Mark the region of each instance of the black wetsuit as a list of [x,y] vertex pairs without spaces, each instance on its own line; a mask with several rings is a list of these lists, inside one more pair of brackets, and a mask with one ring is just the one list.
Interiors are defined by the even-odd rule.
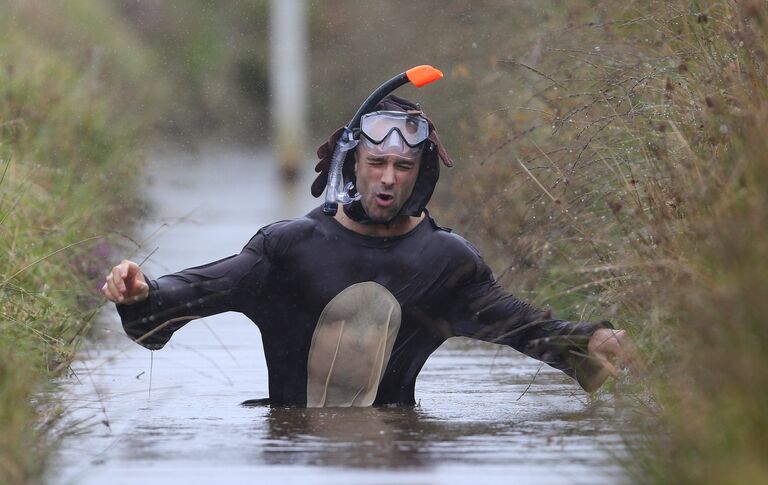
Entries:
[[[160,349],[178,329],[192,319],[235,310],[248,316],[260,328],[269,374],[269,395],[271,405],[307,405],[307,360],[312,338],[320,314],[332,298],[353,284],[374,281],[393,293],[402,308],[402,320],[392,353],[379,386],[375,404],[413,405],[416,377],[427,359],[448,337],[465,336],[510,346],[576,377],[592,371],[584,356],[588,338],[600,324],[555,320],[500,288],[476,249],[463,238],[435,224],[428,215],[408,234],[392,237],[371,237],[352,232],[317,208],[304,217],[275,223],[260,229],[239,254],[215,262],[151,280],[149,298],[138,304],[117,306],[127,334],[149,349]],[[146,335],[163,324],[156,332]]]

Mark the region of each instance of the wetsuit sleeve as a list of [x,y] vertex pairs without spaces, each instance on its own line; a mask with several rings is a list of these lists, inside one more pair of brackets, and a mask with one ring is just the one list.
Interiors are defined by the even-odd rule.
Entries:
[[229,311],[244,311],[260,299],[261,291],[270,269],[270,263],[265,246],[264,235],[260,232],[249,241],[240,253],[208,264],[191,268],[153,280],[147,279],[150,288],[148,298],[141,302],[129,305],[116,305],[125,331],[133,340],[147,348],[154,350],[162,348],[170,339],[172,334],[191,320]]
[[592,323],[584,322],[574,322],[552,318],[550,312],[537,309],[526,302],[515,297],[499,285],[489,268],[473,247],[471,270],[463,275],[458,284],[458,297],[455,301],[451,319],[453,334],[507,345],[564,372],[582,384],[600,369],[588,356],[588,341],[597,328],[614,328],[609,322]]

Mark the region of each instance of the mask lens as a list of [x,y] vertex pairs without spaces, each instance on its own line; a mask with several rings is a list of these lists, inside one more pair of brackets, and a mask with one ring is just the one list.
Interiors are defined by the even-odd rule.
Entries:
[[425,119],[419,116],[396,111],[392,112],[386,111],[380,111],[364,115],[361,120],[361,130],[366,137],[375,144],[381,143],[389,136],[392,131],[397,131],[405,142],[410,146],[413,147],[423,142],[428,137],[428,125]]
[[361,129],[366,136],[374,143],[381,143],[395,126],[389,119],[383,116],[366,116],[361,122]]
[[362,145],[369,154],[376,156],[394,156],[399,158],[415,160],[420,156],[423,146],[422,144],[412,147],[405,143],[399,132],[394,130],[380,143],[374,143],[366,137],[362,137]]

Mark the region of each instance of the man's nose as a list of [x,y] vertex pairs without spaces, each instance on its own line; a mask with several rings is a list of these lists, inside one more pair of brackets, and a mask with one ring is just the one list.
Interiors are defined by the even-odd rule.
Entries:
[[386,186],[392,186],[395,182],[395,171],[394,164],[388,164],[383,171],[381,177],[381,183]]

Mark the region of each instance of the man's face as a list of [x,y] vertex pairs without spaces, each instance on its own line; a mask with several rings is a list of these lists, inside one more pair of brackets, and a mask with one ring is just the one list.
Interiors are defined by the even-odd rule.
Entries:
[[405,158],[392,155],[382,155],[370,153],[361,143],[357,149],[357,159],[355,170],[357,180],[356,187],[358,191],[362,196],[361,202],[367,214],[373,221],[381,223],[390,221],[400,210],[411,195],[418,176],[421,153],[414,158]]

